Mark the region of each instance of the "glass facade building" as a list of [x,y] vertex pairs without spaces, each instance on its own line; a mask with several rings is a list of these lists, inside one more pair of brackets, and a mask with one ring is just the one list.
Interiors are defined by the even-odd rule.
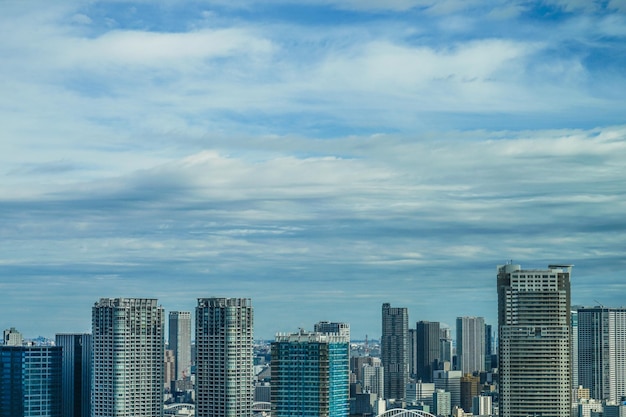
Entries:
[[0,346],[0,417],[13,417],[17,416],[30,417],[61,417],[61,376],[62,348],[46,346]]
[[55,345],[62,347],[62,417],[90,417],[91,411],[90,403],[91,397],[92,338],[91,334],[57,334],[55,337]]
[[298,333],[277,335],[271,346],[271,392],[273,417],[347,417],[349,413],[349,340],[344,336],[301,331]]

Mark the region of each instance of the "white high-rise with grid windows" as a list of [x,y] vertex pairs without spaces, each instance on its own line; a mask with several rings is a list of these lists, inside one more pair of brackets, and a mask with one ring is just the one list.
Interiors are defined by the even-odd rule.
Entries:
[[254,388],[253,355],[253,311],[250,298],[199,298],[196,312],[196,417],[252,417],[252,411]]
[[131,298],[101,298],[92,308],[93,371],[92,376],[91,417],[163,417],[164,312],[155,299]]
[[536,270],[523,270],[520,265],[511,264],[497,266],[497,277],[499,330],[499,369],[500,379],[499,408],[501,417],[524,417],[531,416],[554,417],[570,417],[571,390],[570,282],[571,265],[550,265],[548,269]]

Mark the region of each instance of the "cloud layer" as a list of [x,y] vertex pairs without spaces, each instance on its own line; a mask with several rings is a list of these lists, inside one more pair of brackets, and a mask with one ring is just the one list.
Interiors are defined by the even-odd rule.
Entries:
[[619,305],[624,268],[626,155],[624,19],[622,3],[402,1],[382,2],[206,2],[181,7],[171,2],[70,2],[44,7],[12,1],[0,19],[0,109],[3,137],[0,143],[0,289],[7,299],[0,308],[0,326],[15,326],[30,335],[89,330],[90,305],[101,296],[158,296],[166,308],[192,310],[197,296],[252,296],[257,312],[257,335],[265,338],[322,320],[350,321],[355,337],[379,336],[381,302],[410,307],[411,320],[438,320],[452,324],[457,315],[482,315],[495,325],[495,266],[512,258],[530,268],[555,263],[574,263],[573,302],[583,304]]

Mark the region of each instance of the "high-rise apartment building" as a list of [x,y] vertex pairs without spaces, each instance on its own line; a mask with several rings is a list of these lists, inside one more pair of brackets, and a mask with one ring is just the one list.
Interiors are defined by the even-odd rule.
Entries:
[[419,321],[416,324],[416,379],[428,383],[433,382],[433,371],[438,369],[440,360],[441,350],[440,341],[441,331],[439,322]]
[[159,417],[163,415],[163,376],[164,354],[164,312],[155,299],[135,298],[102,298],[92,307],[92,322],[93,352],[92,417]]
[[497,267],[498,312],[499,332],[499,371],[500,377],[499,408],[501,417],[521,417],[537,415],[544,417],[569,417],[571,409],[570,314],[570,283],[571,265],[550,265],[547,270],[523,270],[520,265],[506,264]]
[[474,372],[480,372],[485,370],[485,325],[483,317],[457,317],[456,324],[456,348],[458,365],[457,369],[462,371],[465,374],[471,374]]
[[196,417],[247,417],[252,416],[254,389],[253,348],[253,308],[250,298],[199,298],[196,313]]
[[392,308],[389,303],[382,304],[382,326],[381,349],[381,357],[382,363],[385,369],[384,374],[385,385],[384,392],[386,399],[400,399],[404,398],[406,386],[409,377],[408,308]]
[[580,385],[589,389],[592,398],[598,400],[604,400],[616,403],[621,402],[623,396],[626,396],[626,308],[593,307],[595,308],[578,308],[578,373]]
[[61,417],[61,360],[62,348],[55,346],[22,346],[0,345],[0,417]]
[[273,417],[347,417],[349,413],[349,339],[334,333],[300,332],[290,334],[278,334],[271,346],[271,393]]
[[191,360],[191,313],[183,311],[172,311],[169,313],[168,326],[168,348],[173,351],[175,367],[175,378],[179,380],[190,376]]
[[62,392],[61,396],[62,408],[62,417],[91,417],[91,386],[92,364],[92,334],[56,334],[54,343],[62,348]]
[[314,331],[322,333],[335,333],[345,337],[350,341],[350,327],[349,323],[335,322],[324,321],[320,321],[314,325]]

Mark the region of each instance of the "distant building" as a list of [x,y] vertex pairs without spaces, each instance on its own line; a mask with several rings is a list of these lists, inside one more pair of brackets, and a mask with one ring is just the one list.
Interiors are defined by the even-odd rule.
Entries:
[[460,406],[461,402],[461,382],[462,372],[458,370],[447,371],[445,370],[434,371],[434,382],[436,390],[443,390],[450,393],[450,403],[451,407]]
[[6,346],[23,346],[23,337],[21,333],[17,331],[14,327],[3,331],[3,344]]
[[577,417],[591,417],[592,412],[603,412],[603,406],[601,401],[595,400],[584,399],[579,401],[576,405],[577,409]]
[[616,403],[626,396],[626,308],[593,307],[595,308],[579,308],[578,313],[578,364],[579,384],[590,390],[591,398]]
[[433,382],[433,371],[438,369],[441,358],[440,337],[441,335],[440,322],[418,321],[416,325],[416,379],[428,383]]
[[335,333],[347,338],[350,341],[350,327],[349,323],[333,322],[324,321],[320,321],[314,325],[314,331],[322,333]]
[[523,270],[520,265],[506,264],[497,267],[498,316],[499,326],[499,409],[501,417],[511,417],[541,415],[545,417],[569,417],[571,409],[571,390],[570,287],[571,266],[563,265],[551,265],[545,270]]
[[456,348],[458,363],[457,369],[462,371],[464,374],[485,371],[485,327],[484,318],[480,317],[458,317],[456,321],[456,331],[457,335],[456,344]]
[[24,346],[0,345],[0,417],[61,417],[61,402],[62,348],[54,346]]
[[449,416],[451,411],[451,397],[450,393],[442,389],[437,389],[433,395],[433,404],[432,411],[434,415],[441,416]]
[[164,320],[164,312],[155,299],[137,298],[102,298],[92,307],[93,361],[92,398],[92,417],[109,417],[113,416],[134,417],[161,417],[163,413]]
[[183,379],[190,376],[191,364],[191,313],[183,311],[169,311],[168,328],[168,348],[173,351],[175,361],[175,379]]
[[199,298],[196,310],[196,347],[197,351],[196,368],[196,412],[198,417],[251,417],[254,393],[253,336],[253,308],[250,298]]
[[467,375],[462,376],[460,380],[461,397],[460,402],[460,407],[466,412],[472,412],[473,404],[473,398],[480,394],[480,379],[478,376],[474,376],[470,374],[465,374]]
[[492,396],[475,396],[472,400],[472,407],[470,411],[473,415],[480,416],[492,416]]
[[62,348],[62,417],[91,417],[91,387],[92,365],[92,334],[56,334],[55,339],[55,344]]
[[434,383],[426,383],[420,381],[416,382],[409,382],[407,385],[405,398],[407,403],[422,403],[432,408],[432,403],[433,395],[435,391],[435,387]]
[[362,392],[376,394],[377,398],[384,398],[384,368],[379,361],[371,365],[367,364],[363,364],[361,373],[362,375]]
[[349,412],[349,341],[346,337],[336,334],[299,331],[298,333],[278,334],[271,346],[271,376],[272,417],[290,417],[294,416],[305,417],[347,417]]
[[164,386],[170,388],[172,382],[176,380],[175,365],[175,356],[173,350],[167,348],[164,352]]
[[389,303],[382,304],[382,326],[381,349],[381,357],[383,365],[385,369],[385,383],[384,391],[386,399],[402,399],[405,394],[405,388],[409,377],[408,308],[392,308]]

